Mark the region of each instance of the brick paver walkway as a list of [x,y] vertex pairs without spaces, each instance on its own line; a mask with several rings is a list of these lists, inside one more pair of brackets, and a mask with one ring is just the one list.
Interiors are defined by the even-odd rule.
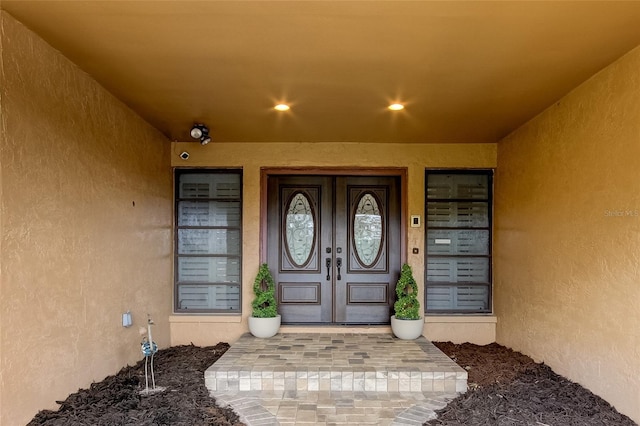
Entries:
[[390,425],[419,425],[435,417],[434,411],[443,407],[459,393],[466,391],[467,373],[423,337],[413,341],[399,340],[389,334],[305,334],[285,333],[269,339],[258,339],[248,334],[243,336],[213,365],[205,373],[205,384],[220,405],[230,405],[247,425],[326,425],[361,424]]

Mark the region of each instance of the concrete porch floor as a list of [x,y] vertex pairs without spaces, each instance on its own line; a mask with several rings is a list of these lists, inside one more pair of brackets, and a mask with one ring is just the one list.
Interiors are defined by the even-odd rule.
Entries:
[[434,411],[445,406],[447,402],[467,390],[467,372],[456,364],[423,337],[413,341],[399,340],[390,334],[322,333],[281,333],[269,339],[258,339],[248,334],[244,335],[213,365],[205,373],[205,384],[220,405],[230,405],[246,425],[324,425],[357,424],[394,425],[420,425],[425,421],[435,417]]

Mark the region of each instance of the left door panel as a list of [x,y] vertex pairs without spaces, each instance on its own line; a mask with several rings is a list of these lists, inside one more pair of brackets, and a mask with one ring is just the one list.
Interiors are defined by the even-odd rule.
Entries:
[[330,177],[318,176],[308,177],[271,176],[268,185],[268,263],[272,269],[277,286],[279,309],[283,323],[329,323],[333,321],[331,274],[333,270],[330,253],[325,253],[332,248],[333,216],[332,212],[333,200],[333,181]]

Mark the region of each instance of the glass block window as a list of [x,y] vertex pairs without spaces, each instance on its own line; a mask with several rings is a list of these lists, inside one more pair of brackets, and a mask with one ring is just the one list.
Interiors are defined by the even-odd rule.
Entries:
[[177,170],[175,200],[176,204],[175,233],[175,311],[182,313],[240,313],[241,299],[241,287],[242,209],[242,176],[240,172],[207,170],[205,171]]
[[490,313],[492,285],[491,272],[491,243],[492,171],[445,171],[439,170],[426,172],[426,279],[425,304],[427,313]]

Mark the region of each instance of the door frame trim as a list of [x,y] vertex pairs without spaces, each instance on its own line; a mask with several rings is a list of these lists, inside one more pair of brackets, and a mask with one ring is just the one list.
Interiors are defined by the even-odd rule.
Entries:
[[400,178],[400,196],[401,200],[400,213],[400,257],[401,263],[406,263],[408,250],[407,242],[407,194],[408,196],[407,184],[408,168],[404,167],[357,168],[339,167],[261,167],[260,172],[260,233],[259,255],[260,263],[267,262],[267,234],[268,230],[267,215],[267,185],[269,176],[274,175],[304,175],[359,176],[395,176]]

